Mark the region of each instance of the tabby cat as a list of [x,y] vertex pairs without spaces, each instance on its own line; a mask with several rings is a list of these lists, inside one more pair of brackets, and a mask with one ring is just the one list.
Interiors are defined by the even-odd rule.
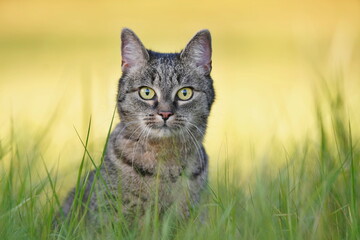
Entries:
[[75,190],[71,191],[62,206],[62,215],[67,216],[73,211],[75,201],[86,212],[85,219],[95,222],[99,222],[99,213],[110,210],[121,211],[125,219],[131,220],[138,216],[143,216],[147,210],[156,206],[160,215],[168,209],[174,207],[179,216],[188,217],[190,209],[199,202],[201,193],[207,184],[208,168],[208,159],[204,148],[202,144],[206,129],[207,121],[214,98],[213,80],[210,76],[211,68],[211,36],[208,30],[199,31],[180,53],[159,53],[146,49],[134,32],[129,29],[123,29],[121,34],[122,72],[118,87],[117,106],[121,121],[114,129],[109,139],[106,153],[103,163],[98,172],[94,171],[89,174],[82,198],[75,199]]

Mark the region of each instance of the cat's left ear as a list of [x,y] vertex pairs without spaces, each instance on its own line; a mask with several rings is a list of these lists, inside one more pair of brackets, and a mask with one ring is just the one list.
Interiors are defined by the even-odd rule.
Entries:
[[180,57],[184,60],[195,66],[198,69],[205,75],[210,74],[212,67],[212,62],[211,57],[212,53],[211,40],[211,33],[206,29],[198,32],[190,41],[185,48],[181,53]]

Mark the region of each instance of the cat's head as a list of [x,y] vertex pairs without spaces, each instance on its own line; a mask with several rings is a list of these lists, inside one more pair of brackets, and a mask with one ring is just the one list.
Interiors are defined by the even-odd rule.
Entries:
[[146,49],[134,32],[128,29],[123,29],[121,36],[122,66],[122,76],[119,83],[118,96],[118,109],[122,123],[124,124],[127,132],[138,138],[146,136],[148,138],[162,138],[176,136],[187,138],[202,138],[205,132],[207,120],[214,98],[213,82],[210,76],[211,68],[211,36],[208,30],[199,31],[180,53],[159,53]]

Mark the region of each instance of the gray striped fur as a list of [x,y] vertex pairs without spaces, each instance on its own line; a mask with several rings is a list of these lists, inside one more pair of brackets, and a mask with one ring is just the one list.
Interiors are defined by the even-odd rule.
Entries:
[[[99,222],[98,213],[105,209],[121,210],[125,217],[130,221],[137,215],[143,215],[147,209],[154,207],[156,192],[158,193],[158,207],[160,214],[172,207],[176,208],[180,216],[188,217],[190,208],[199,202],[201,193],[206,186],[208,174],[208,159],[202,143],[206,129],[207,121],[214,98],[213,82],[210,76],[211,68],[211,39],[209,31],[205,30],[200,31],[193,37],[184,50],[179,53],[160,53],[145,49],[137,36],[130,29],[124,29],[121,36],[122,40],[123,73],[119,82],[117,102],[117,107],[121,121],[115,128],[110,137],[105,158],[99,173],[104,181],[99,180],[95,181],[95,172],[90,173],[83,199],[84,203],[89,201],[86,219],[93,222]],[[155,90],[158,98],[149,101],[141,99],[138,92],[143,85]],[[182,101],[176,98],[176,92],[183,87],[191,87],[195,93],[189,101]],[[74,198],[74,189],[63,203],[62,210],[65,216],[69,215]],[[167,121],[167,127],[163,126],[164,122],[158,111],[170,111],[174,113]],[[90,194],[91,184],[95,184],[95,194]]]

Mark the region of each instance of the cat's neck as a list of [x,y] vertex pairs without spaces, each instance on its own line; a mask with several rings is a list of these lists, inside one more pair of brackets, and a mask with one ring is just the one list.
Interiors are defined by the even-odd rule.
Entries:
[[188,161],[192,161],[199,155],[199,151],[201,151],[202,146],[201,141],[188,139],[174,136],[175,137],[159,138],[139,138],[125,131],[121,131],[122,127],[120,123],[112,136],[111,146],[116,157],[117,161],[119,161],[140,167],[154,173],[159,165],[163,166],[184,168],[188,165]]

